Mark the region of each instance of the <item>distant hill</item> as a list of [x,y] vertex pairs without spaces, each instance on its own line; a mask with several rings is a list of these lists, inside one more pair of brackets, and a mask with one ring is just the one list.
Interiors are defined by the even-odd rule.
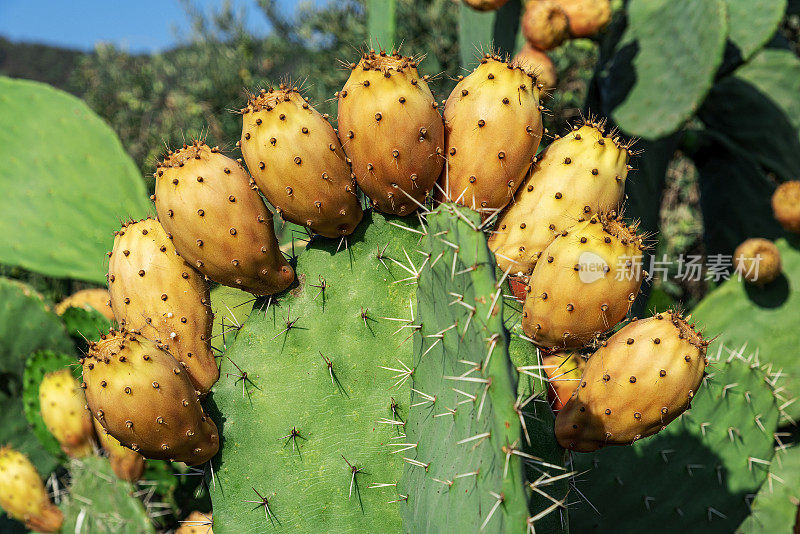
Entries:
[[14,43],[0,36],[0,74],[11,77],[29,79],[44,82],[64,90],[70,91],[69,81],[79,58],[84,55],[84,52],[46,45],[25,43]]

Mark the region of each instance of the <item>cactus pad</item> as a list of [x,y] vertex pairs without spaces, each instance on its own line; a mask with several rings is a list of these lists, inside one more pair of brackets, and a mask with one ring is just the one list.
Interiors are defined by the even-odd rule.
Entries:
[[368,211],[353,234],[343,239],[315,239],[297,259],[298,284],[282,294],[258,301],[221,363],[221,379],[214,387],[213,400],[221,413],[217,419],[222,437],[221,454],[214,460],[215,482],[211,487],[215,534],[312,531],[321,532],[399,532],[402,505],[396,486],[402,473],[402,454],[394,455],[408,412],[413,329],[415,281],[425,258],[415,251],[422,231],[415,219],[399,219]]
[[103,283],[105,274],[102,255],[111,243],[111,234],[125,218],[143,216],[151,209],[142,180],[136,167],[109,126],[105,123],[80,100],[71,95],[40,83],[0,77],[0,144],[4,163],[0,172],[0,183],[4,192],[0,201],[0,263],[19,266],[54,277],[69,277]]

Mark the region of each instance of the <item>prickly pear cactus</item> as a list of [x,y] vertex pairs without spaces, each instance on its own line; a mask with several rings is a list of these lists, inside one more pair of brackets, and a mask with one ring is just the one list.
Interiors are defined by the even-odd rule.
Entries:
[[[0,77],[0,145],[4,163],[0,172],[0,187],[4,192],[0,201],[0,263],[18,266],[55,277],[70,277],[103,283],[105,272],[101,254],[110,246],[111,234],[124,218],[144,216],[150,209],[144,184],[136,167],[109,126],[76,97],[41,83]],[[42,139],[47,139],[47,148],[43,150]]]
[[77,307],[68,307],[61,315],[63,321],[69,335],[77,347],[81,352],[85,352],[88,348],[88,342],[99,340],[101,334],[108,331],[112,324],[110,320],[97,310],[91,308]]
[[709,378],[693,400],[691,409],[655,436],[638,441],[630,447],[612,447],[593,454],[577,454],[573,456],[576,471],[588,473],[576,479],[575,484],[585,497],[569,513],[576,532],[604,531],[635,532],[694,532],[699,528],[708,533],[732,533],[748,513],[747,495],[756,493],[766,477],[773,455],[773,435],[778,425],[779,411],[774,392],[777,377],[765,372],[754,359],[745,360],[738,351],[712,361]]
[[408,504],[404,509],[404,529],[409,532],[473,531],[477,529],[493,532],[522,532],[534,524],[529,515],[528,497],[530,490],[525,479],[525,462],[535,463],[550,478],[550,470],[564,472],[562,468],[545,464],[537,454],[526,452],[523,413],[517,402],[517,377],[508,353],[508,335],[503,322],[502,284],[495,282],[493,257],[487,246],[477,213],[445,204],[429,217],[423,254],[430,259],[431,267],[422,272],[417,295],[419,330],[415,337],[411,407],[402,441],[398,446],[407,465],[399,491]]
[[141,501],[134,496],[135,486],[120,479],[115,476],[107,458],[91,456],[78,460],[72,460],[69,466],[72,482],[67,495],[60,506],[65,516],[63,532],[80,534],[88,533],[155,534],[155,530]]
[[422,229],[415,218],[400,219],[366,211],[362,224],[346,239],[316,239],[297,259],[298,282],[285,293],[258,301],[221,363],[221,379],[214,387],[213,400],[220,413],[216,416],[223,439],[220,455],[212,463],[215,475],[211,488],[215,534],[313,531],[326,532],[400,532],[402,507],[406,505],[396,486],[403,470],[403,446],[403,429],[408,416],[411,383],[416,281],[427,257],[416,252]]
[[39,351],[27,358],[23,381],[23,402],[25,415],[34,433],[46,450],[54,456],[63,458],[64,454],[56,439],[50,432],[45,424],[41,413],[39,393],[41,382],[47,374],[65,369],[69,369],[77,380],[81,375],[80,365],[76,357],[66,354],[50,351]]
[[797,521],[798,507],[800,500],[800,446],[795,444],[786,448],[779,447],[770,466],[768,476],[752,503],[750,516],[739,526],[737,532],[744,534],[762,534],[782,532],[793,532]]
[[796,356],[797,338],[796,334],[797,310],[800,305],[800,287],[789,280],[797,280],[800,275],[800,239],[793,237],[787,240],[782,239],[775,242],[781,254],[783,274],[763,287],[756,287],[742,282],[735,277],[725,282],[707,296],[693,311],[693,317],[710,332],[720,332],[717,344],[729,347],[739,347],[746,344],[751,351],[757,350],[762,361],[772,363],[776,369],[781,369],[785,372],[781,402],[792,419],[800,420],[800,402],[791,401],[800,394],[800,360]]

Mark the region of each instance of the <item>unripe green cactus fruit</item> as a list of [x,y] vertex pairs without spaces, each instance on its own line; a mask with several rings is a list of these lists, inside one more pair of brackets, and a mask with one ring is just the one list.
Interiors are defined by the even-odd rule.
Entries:
[[0,506],[12,517],[25,523],[26,527],[37,532],[59,532],[63,521],[63,515],[60,510],[53,505],[48,496],[39,474],[25,455],[9,447],[2,447],[0,451]]
[[448,163],[438,182],[443,191],[438,194],[439,200],[450,200],[487,214],[507,205],[529,170],[542,136],[542,124],[540,106],[540,88],[535,77],[523,69],[501,61],[499,57],[486,54],[477,68],[468,76],[459,81],[447,100],[444,111],[445,131],[445,150]]
[[376,209],[388,213],[406,215],[416,210],[423,201],[438,177],[443,166],[444,126],[435,101],[425,77],[421,77],[417,71],[417,61],[413,58],[373,51],[364,55],[358,64],[351,64],[351,74],[343,89],[338,94],[338,116],[339,136],[345,150],[352,161],[354,174],[360,187],[371,200]]
[[601,214],[593,216],[562,232],[544,251],[531,276],[523,311],[523,327],[527,335],[539,345],[549,348],[579,348],[588,344],[597,336],[611,329],[624,318],[639,291],[643,279],[642,258],[642,237],[636,235],[634,226],[628,227],[614,215]]
[[219,438],[216,426],[204,413],[198,395],[182,365],[158,344],[134,333],[112,331],[99,342],[90,345],[89,355],[82,360],[84,383],[88,404],[94,416],[110,434],[124,445],[149,458],[181,461],[191,465],[201,464],[211,458],[218,450]]
[[583,126],[576,127],[566,135],[553,141],[538,158],[530,175],[519,189],[513,201],[499,217],[489,244],[496,255],[498,267],[513,274],[531,274],[540,254],[556,235],[573,225],[582,217],[588,218],[599,211],[617,210],[624,197],[624,191],[630,149],[629,144],[623,144],[616,138],[604,134],[602,122],[587,121]]
[[334,130],[326,118],[309,105],[296,88],[281,85],[279,89],[264,90],[250,97],[247,107],[242,109],[243,129],[239,146],[256,185],[283,218],[326,237],[337,237],[351,234],[363,216],[349,164]]
[[162,343],[185,368],[196,389],[205,395],[219,377],[219,371],[210,346],[213,318],[209,301],[209,287],[202,275],[181,258],[159,222],[150,218],[127,224],[115,234],[114,248],[110,255],[108,278],[112,309],[121,328],[141,332],[143,336]]
[[63,369],[45,375],[39,386],[39,403],[42,417],[50,433],[56,438],[64,452],[71,457],[81,457],[92,453],[93,447],[92,443],[94,436],[91,416],[86,407],[86,399],[78,381],[73,377],[70,369]]
[[259,295],[272,294],[285,288],[294,280],[294,272],[280,252],[273,228],[272,216],[256,191],[251,188],[249,175],[239,163],[221,154],[218,148],[197,141],[169,154],[158,166],[156,173],[156,193],[154,197],[160,221],[179,254],[188,262],[211,280]]
[[664,312],[647,319],[632,321],[612,336],[589,358],[579,386],[556,418],[556,436],[563,447],[580,452],[589,452],[607,445],[628,445],[639,439],[657,433],[687,409],[700,386],[708,361],[706,357],[707,342],[676,312]]

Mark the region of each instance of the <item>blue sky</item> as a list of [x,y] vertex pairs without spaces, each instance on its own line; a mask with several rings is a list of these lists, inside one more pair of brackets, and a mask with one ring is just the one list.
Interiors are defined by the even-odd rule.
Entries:
[[[109,42],[133,52],[149,52],[167,49],[179,42],[181,35],[186,36],[189,30],[184,10],[179,0],[0,0],[0,35],[13,41],[36,42],[86,50],[92,49],[97,42]],[[258,34],[266,33],[269,29],[265,19],[258,10],[256,0],[230,0],[239,9],[244,9],[250,14],[251,30]],[[221,5],[222,1],[204,0],[195,0],[194,3],[204,10],[211,10]],[[292,15],[300,0],[278,0],[287,15]]]

